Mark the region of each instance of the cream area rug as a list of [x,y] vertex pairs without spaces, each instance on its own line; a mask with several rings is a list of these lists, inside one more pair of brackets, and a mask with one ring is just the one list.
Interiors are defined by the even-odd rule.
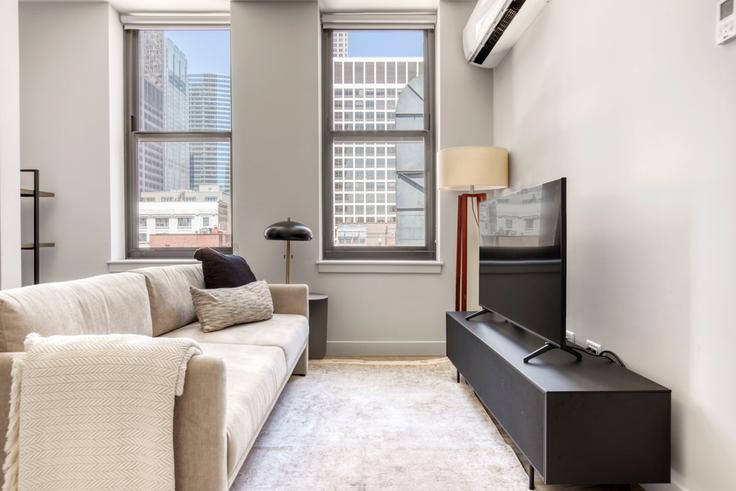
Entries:
[[323,360],[310,362],[307,377],[293,377],[283,393],[231,490],[337,490],[348,489],[371,490],[470,490],[521,491],[527,489],[528,478],[512,449],[508,446],[469,387],[455,382],[456,371],[449,361],[444,358],[416,361]]

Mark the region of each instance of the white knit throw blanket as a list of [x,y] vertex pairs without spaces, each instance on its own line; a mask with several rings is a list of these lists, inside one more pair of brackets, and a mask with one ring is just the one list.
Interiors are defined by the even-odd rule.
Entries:
[[57,336],[43,338],[32,333],[25,339],[25,353],[15,358],[13,364],[9,422],[5,451],[3,491],[32,490],[175,490],[173,439],[173,420],[175,397],[183,392],[187,364],[192,355],[202,353],[198,343],[184,338],[153,338],[135,335]]

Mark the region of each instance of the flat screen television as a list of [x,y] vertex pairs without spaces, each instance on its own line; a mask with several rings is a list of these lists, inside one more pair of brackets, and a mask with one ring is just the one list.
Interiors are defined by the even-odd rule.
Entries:
[[566,346],[566,178],[556,180],[491,199],[480,204],[479,302],[483,310],[468,318],[490,311],[498,314],[517,326],[534,334],[546,342],[543,347],[525,357],[525,362],[551,349],[559,348],[569,352],[579,359],[581,354]]

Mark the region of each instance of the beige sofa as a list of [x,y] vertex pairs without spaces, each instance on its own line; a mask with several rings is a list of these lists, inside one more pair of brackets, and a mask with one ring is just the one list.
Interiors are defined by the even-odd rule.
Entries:
[[[271,285],[275,313],[272,319],[209,333],[202,332],[196,319],[189,291],[189,285],[204,288],[201,265],[187,265],[144,269],[59,283],[0,291],[0,394],[9,394],[11,381],[12,352],[23,351],[23,341],[28,333],[36,332],[42,335],[129,333],[153,336],[188,337],[201,343],[204,355],[194,357],[188,365],[184,393],[176,400],[174,428],[176,487],[180,490],[225,490],[229,488],[291,374],[306,375],[308,336],[308,290],[306,285]],[[0,396],[0,441],[3,445],[7,428],[8,398]]]

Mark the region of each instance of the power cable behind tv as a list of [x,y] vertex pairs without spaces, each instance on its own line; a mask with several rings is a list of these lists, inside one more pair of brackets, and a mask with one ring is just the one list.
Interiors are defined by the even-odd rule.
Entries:
[[585,349],[573,346],[567,346],[574,350],[593,357],[605,358],[612,362],[617,364],[626,369],[626,366],[622,360],[617,354],[612,351],[608,350],[604,350],[597,354],[589,349]]

